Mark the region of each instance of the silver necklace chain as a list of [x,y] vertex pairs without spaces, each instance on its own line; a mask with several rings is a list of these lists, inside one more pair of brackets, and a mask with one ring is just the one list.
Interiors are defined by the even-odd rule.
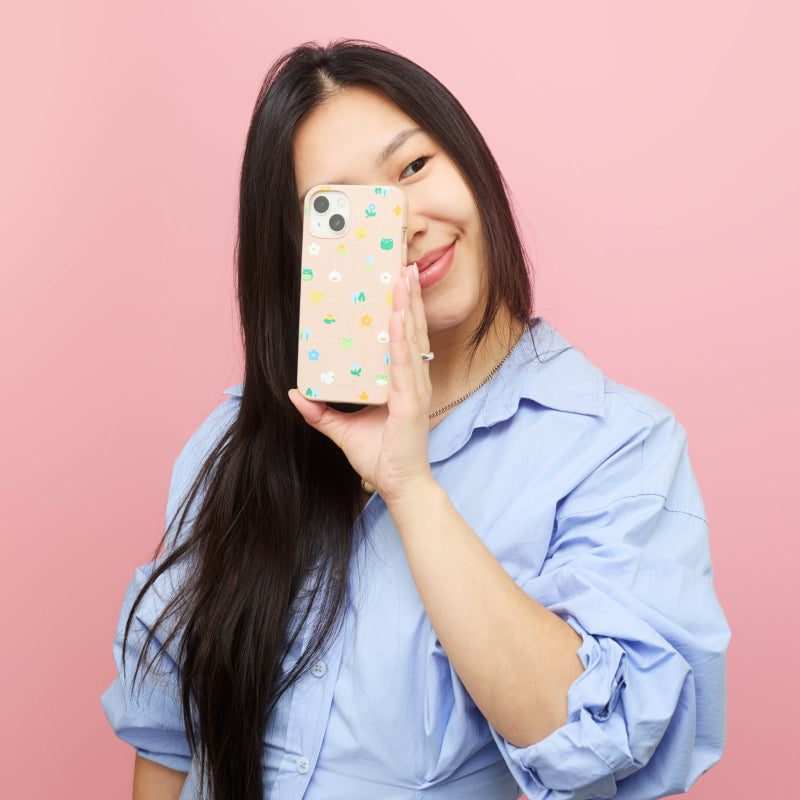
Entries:
[[522,335],[504,357],[491,371],[483,380],[479,385],[461,397],[430,413],[429,414],[429,419],[433,419],[460,404],[473,395],[486,385],[498,372],[521,340]]

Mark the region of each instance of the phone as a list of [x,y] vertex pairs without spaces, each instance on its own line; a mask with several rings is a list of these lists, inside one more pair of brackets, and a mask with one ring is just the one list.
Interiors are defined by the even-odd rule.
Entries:
[[314,186],[305,196],[301,265],[300,321],[298,356],[298,389],[310,400],[364,404],[387,403],[389,379],[389,322],[392,312],[392,289],[406,263],[407,200],[401,188],[357,185]]

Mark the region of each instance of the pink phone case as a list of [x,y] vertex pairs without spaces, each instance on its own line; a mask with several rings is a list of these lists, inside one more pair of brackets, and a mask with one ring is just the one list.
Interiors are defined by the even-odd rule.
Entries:
[[[305,197],[301,271],[300,322],[298,360],[298,388],[308,399],[365,404],[387,403],[389,351],[388,323],[392,312],[392,289],[406,262],[407,201],[401,189],[393,187],[337,185],[313,187]],[[309,203],[315,194],[334,190],[344,193],[350,202],[349,224],[341,233],[330,236],[317,236],[312,229]]]

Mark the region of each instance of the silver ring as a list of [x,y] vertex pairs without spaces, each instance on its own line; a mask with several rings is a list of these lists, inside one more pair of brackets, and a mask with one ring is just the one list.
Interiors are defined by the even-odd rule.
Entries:
[[434,354],[433,352],[430,352],[426,353],[421,353],[421,358],[423,362],[428,362],[434,360]]

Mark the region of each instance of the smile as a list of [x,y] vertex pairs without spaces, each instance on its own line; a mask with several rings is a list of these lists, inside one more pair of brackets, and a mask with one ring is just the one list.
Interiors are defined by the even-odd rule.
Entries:
[[420,276],[420,287],[424,289],[440,280],[446,275],[450,268],[453,261],[456,241],[448,246],[430,251],[416,261]]

